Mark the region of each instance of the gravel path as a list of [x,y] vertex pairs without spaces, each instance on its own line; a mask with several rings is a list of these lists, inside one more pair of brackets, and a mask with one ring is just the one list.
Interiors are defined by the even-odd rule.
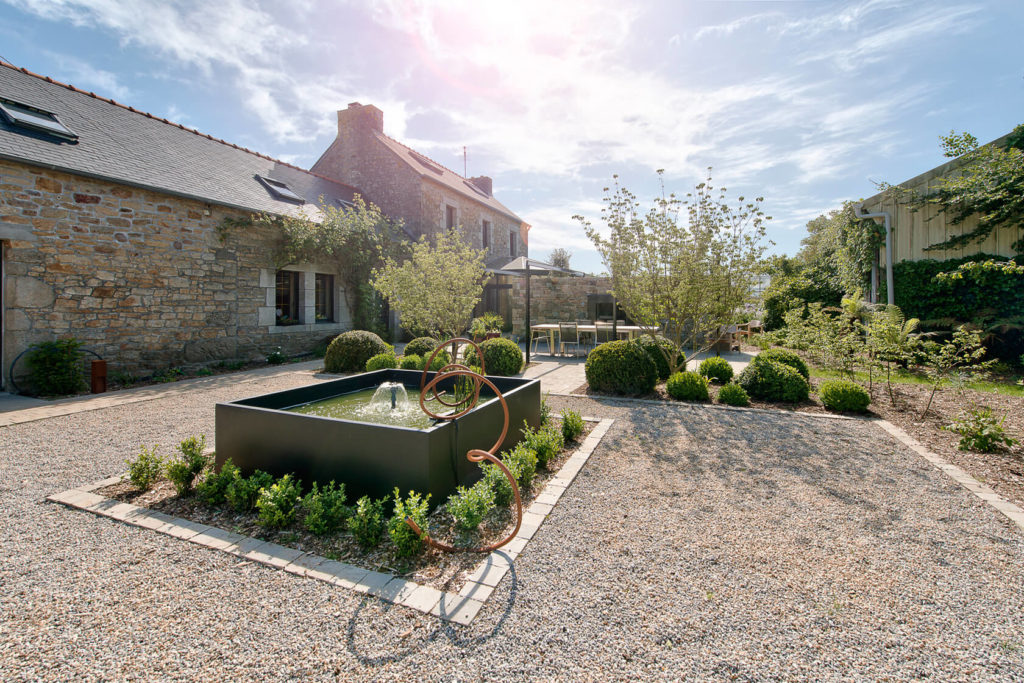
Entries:
[[201,679],[488,680],[786,679],[793,680],[908,678],[1024,680],[1024,534],[872,424],[803,416],[667,406],[605,404],[585,398],[550,398],[555,409],[570,405],[588,415],[616,417],[617,423],[471,627],[450,626],[427,616],[141,530],[43,502],[43,496],[123,470],[123,460],[142,443],[173,444],[190,433],[213,433],[213,402],[316,381],[307,374],[298,374],[0,428],[0,503],[6,513],[0,530],[0,672],[5,680]]

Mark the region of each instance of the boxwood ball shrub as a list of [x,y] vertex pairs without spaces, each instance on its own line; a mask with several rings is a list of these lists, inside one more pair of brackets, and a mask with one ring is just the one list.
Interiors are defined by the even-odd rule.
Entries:
[[749,396],[740,384],[730,383],[723,386],[719,391],[717,397],[719,402],[726,405],[743,407],[749,405]]
[[809,381],[809,371],[805,362],[795,352],[780,348],[772,348],[761,352],[755,357],[754,361],[775,361],[793,368],[798,371],[805,381]]
[[651,392],[657,381],[657,369],[650,357],[638,344],[623,340],[618,340],[599,345],[588,356],[585,365],[585,373],[588,384],[594,391],[637,395]]
[[[511,376],[518,374],[522,369],[524,361],[523,354],[517,343],[505,338],[491,338],[479,344],[485,363],[485,370],[488,375]],[[475,349],[469,347],[466,356],[466,364],[470,366],[476,366],[480,365]]]
[[301,484],[290,475],[286,474],[269,487],[260,490],[256,503],[259,524],[267,528],[283,528],[294,520],[297,504],[301,496]]
[[403,353],[407,355],[417,355],[426,360],[441,341],[430,337],[417,337],[408,342],[405,347]]
[[328,347],[324,359],[325,368],[327,372],[361,371],[365,369],[366,363],[373,356],[389,352],[392,348],[387,344],[375,333],[362,330],[353,330],[342,334],[335,338]]
[[387,352],[375,355],[366,361],[365,370],[368,372],[384,369],[397,368],[397,360],[393,352]]
[[709,401],[708,382],[707,378],[697,373],[688,371],[675,373],[669,378],[666,384],[666,389],[669,395],[676,400],[699,401]]
[[[645,334],[632,341],[642,348],[655,365],[658,380],[666,380],[669,376],[669,365],[666,353],[671,354],[675,344],[663,337],[655,337]],[[680,350],[678,361],[680,368],[685,362],[685,355]]]
[[418,355],[414,354],[411,355],[405,354],[398,358],[398,365],[400,369],[413,370],[422,370],[422,366],[425,361],[425,359]]
[[138,489],[144,491],[149,490],[159,477],[163,468],[163,459],[157,455],[158,445],[154,445],[151,449],[143,445],[137,457],[132,460],[127,460],[129,481]]
[[475,531],[486,514],[495,507],[495,495],[486,480],[480,480],[470,488],[459,486],[456,493],[449,497],[447,504],[447,510],[452,516],[457,527],[464,531]]
[[566,409],[561,414],[561,427],[564,442],[574,442],[583,432],[585,427],[583,419],[579,413],[570,409]]
[[841,412],[854,412],[858,413],[865,412],[870,402],[870,395],[863,387],[849,380],[831,380],[823,383],[819,390],[819,395],[824,406],[830,410]]
[[403,499],[397,486],[394,490],[394,508],[393,515],[387,525],[387,530],[399,557],[409,557],[419,552],[423,545],[423,540],[405,521],[406,517],[410,518],[424,531],[427,527],[427,517],[430,493],[425,498],[415,491],[410,491],[407,499]]
[[368,496],[363,496],[357,502],[354,512],[348,520],[347,527],[359,545],[364,548],[372,548],[379,544],[383,536],[386,526],[384,515],[384,504],[386,499],[372,499]]
[[732,366],[724,359],[720,357],[710,357],[701,362],[698,369],[699,374],[711,380],[716,380],[721,384],[727,384],[732,378],[734,374]]
[[809,384],[795,368],[773,360],[760,360],[760,353],[739,376],[738,383],[751,397],[772,401],[799,402],[807,399],[809,395]]
[[345,484],[336,485],[333,480],[327,485],[320,489],[315,481],[311,491],[302,499],[302,507],[305,511],[303,522],[306,529],[313,534],[322,536],[333,533],[339,529],[350,512],[346,504]]

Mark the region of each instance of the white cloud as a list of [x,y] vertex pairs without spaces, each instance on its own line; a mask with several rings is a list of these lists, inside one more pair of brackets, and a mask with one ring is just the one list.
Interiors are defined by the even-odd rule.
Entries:
[[74,56],[46,51],[45,53],[57,64],[58,72],[53,75],[58,79],[85,90],[94,91],[99,95],[125,103],[129,101],[133,95],[132,90],[120,82],[116,74],[96,67]]

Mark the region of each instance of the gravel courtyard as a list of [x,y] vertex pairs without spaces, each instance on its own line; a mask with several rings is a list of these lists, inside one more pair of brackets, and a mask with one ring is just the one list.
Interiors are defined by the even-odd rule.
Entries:
[[1024,679],[1024,533],[872,423],[788,414],[551,398],[552,408],[573,407],[585,415],[616,418],[613,428],[471,626],[454,626],[419,613],[45,501],[44,496],[116,473],[141,444],[161,443],[165,455],[186,435],[204,433],[213,439],[213,403],[317,381],[308,372],[279,372],[197,384],[193,392],[0,428],[0,678],[7,680],[211,679],[216,680],[675,680]]

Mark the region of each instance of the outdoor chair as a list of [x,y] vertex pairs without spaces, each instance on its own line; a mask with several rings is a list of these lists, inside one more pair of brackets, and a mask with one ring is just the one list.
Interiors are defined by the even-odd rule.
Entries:
[[601,321],[595,321],[595,346],[615,340],[615,333],[613,323]]
[[551,338],[547,330],[531,330],[529,340],[529,345],[531,354],[536,353],[536,347],[539,342],[543,341],[548,348],[548,355],[554,355],[554,350],[551,346]]
[[578,357],[581,344],[578,326],[575,322],[573,323],[559,323],[559,328],[560,352],[564,355],[566,346],[570,345],[575,347],[574,351],[574,355]]

